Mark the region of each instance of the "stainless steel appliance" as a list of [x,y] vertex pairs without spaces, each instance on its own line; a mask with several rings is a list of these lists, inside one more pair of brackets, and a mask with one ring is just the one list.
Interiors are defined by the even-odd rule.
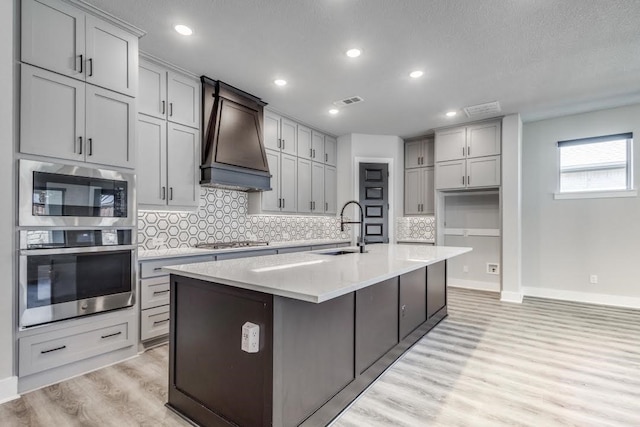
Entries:
[[195,245],[196,248],[209,249],[216,249],[235,248],[244,247],[261,246],[265,246],[269,244],[268,242],[264,241],[236,241],[234,242],[223,242],[203,243],[199,243]]
[[19,271],[19,321],[22,328],[99,312],[108,311],[133,305],[135,298],[135,247],[132,243],[133,229],[111,229],[20,230]]
[[50,163],[21,159],[19,165],[20,180],[19,189],[19,225],[30,227],[34,226],[93,227],[120,227],[135,226],[135,200],[134,195],[135,179],[133,174],[116,171]]

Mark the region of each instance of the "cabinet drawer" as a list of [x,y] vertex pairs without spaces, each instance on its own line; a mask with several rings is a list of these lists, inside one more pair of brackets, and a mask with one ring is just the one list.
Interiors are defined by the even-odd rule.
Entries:
[[133,334],[131,328],[131,319],[108,326],[103,324],[98,327],[94,324],[84,325],[50,333],[44,333],[19,339],[19,375],[24,376],[50,369],[130,346],[134,344]]
[[162,271],[162,267],[174,265],[187,264],[201,262],[213,261],[216,259],[215,255],[198,255],[196,256],[192,256],[173,258],[160,259],[140,262],[140,277],[143,278],[156,277],[166,275],[168,274]]
[[141,330],[141,341],[147,340],[164,335],[169,333],[170,306],[162,306],[160,307],[153,308],[141,311],[141,320],[140,324]]
[[159,276],[159,277],[144,279],[140,279],[141,291],[141,309],[146,309],[170,304],[170,293],[169,295],[170,286],[169,275]]

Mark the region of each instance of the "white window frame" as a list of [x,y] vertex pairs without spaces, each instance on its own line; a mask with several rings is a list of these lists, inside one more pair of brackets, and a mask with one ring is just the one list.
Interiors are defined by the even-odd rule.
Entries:
[[[578,199],[601,198],[637,197],[637,191],[634,187],[634,175],[633,171],[634,167],[633,156],[633,133],[617,134],[561,141],[557,141],[557,189],[554,195],[554,199]],[[561,191],[560,187],[562,171],[560,165],[560,150],[562,146],[578,145],[585,144],[618,140],[626,139],[627,145],[627,158],[626,162],[627,176],[627,182],[626,189],[616,190],[592,190],[573,192]]]

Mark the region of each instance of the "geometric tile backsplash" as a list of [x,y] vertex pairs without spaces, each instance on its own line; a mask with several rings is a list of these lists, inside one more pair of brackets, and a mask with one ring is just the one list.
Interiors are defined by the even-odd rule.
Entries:
[[238,191],[202,187],[200,205],[196,212],[138,211],[138,243],[141,249],[191,247],[198,243],[225,242],[240,240],[256,240],[274,242],[279,241],[321,239],[349,239],[350,235],[348,227],[344,233],[340,233],[340,221],[338,217],[277,215],[247,215],[247,193]]
[[396,221],[396,241],[405,240],[426,240],[433,241],[435,238],[435,216],[417,216],[415,217],[399,217]]

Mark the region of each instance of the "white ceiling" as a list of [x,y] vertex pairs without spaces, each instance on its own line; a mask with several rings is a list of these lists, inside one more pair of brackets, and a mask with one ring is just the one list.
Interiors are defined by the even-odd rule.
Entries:
[[[221,80],[264,99],[275,110],[335,135],[350,133],[388,134],[411,137],[451,123],[469,121],[462,112],[453,120],[443,116],[447,110],[498,100],[505,114],[520,112],[527,121],[640,101],[640,0],[96,0],[88,2],[148,32],[140,41],[140,49],[198,74]],[[343,108],[337,117],[327,114],[334,101],[356,95],[365,99],[363,103]],[[195,32],[190,38],[178,35],[172,27],[179,23],[188,24]],[[343,54],[354,45],[363,49],[363,56],[354,60]],[[409,71],[422,68],[425,77],[415,80],[408,77]],[[285,78],[290,84],[281,88],[272,84],[275,78]]]

